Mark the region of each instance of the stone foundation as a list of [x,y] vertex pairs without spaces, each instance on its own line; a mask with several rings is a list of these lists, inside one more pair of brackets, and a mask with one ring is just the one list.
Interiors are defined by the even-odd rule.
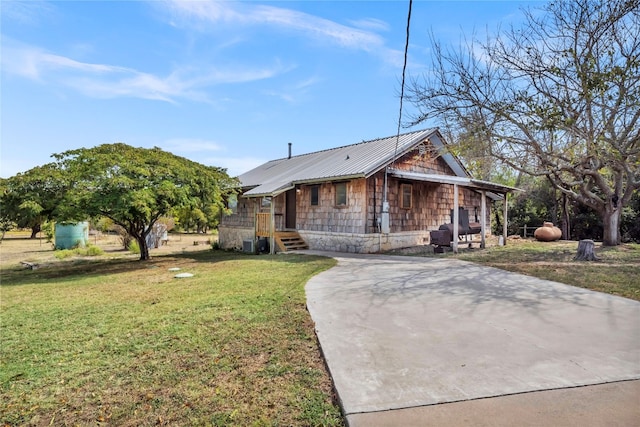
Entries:
[[429,240],[429,235],[428,231],[413,231],[387,234],[375,233],[366,234],[321,232],[301,230],[298,230],[299,233],[312,250],[330,251],[352,253],[377,253],[394,249],[403,248],[428,244]]
[[243,240],[253,240],[255,231],[253,227],[242,227],[220,226],[218,230],[218,243],[220,248],[225,249],[236,249],[241,250],[243,246]]
[[[298,230],[299,234],[309,246],[310,250],[318,250],[351,253],[378,253],[391,250],[425,245],[429,243],[429,231],[411,231],[387,234],[375,233],[364,234],[356,233],[344,233]],[[218,238],[219,246],[224,249],[242,249],[243,240],[249,240],[254,238],[254,228],[221,226],[219,230]]]

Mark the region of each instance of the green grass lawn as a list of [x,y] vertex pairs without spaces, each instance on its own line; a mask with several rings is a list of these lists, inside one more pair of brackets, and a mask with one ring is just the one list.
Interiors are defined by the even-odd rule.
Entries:
[[[1,425],[136,425],[338,426],[343,425],[305,303],[304,285],[310,277],[334,265],[334,260],[310,256],[249,256],[218,251],[206,251],[156,257],[147,263],[123,259],[62,262],[31,271],[15,267],[3,267],[1,273],[0,420]],[[175,279],[171,266],[193,274],[193,278]]]

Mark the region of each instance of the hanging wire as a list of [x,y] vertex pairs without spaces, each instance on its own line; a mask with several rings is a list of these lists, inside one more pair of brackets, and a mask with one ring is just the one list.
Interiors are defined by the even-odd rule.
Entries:
[[[400,95],[399,112],[397,130],[395,148],[392,164],[392,168],[395,165],[399,142],[399,137],[401,128],[403,107],[403,103],[405,84],[405,79],[407,63],[410,32],[410,25],[412,6],[412,0],[409,0],[409,5],[406,29],[406,36],[404,54],[404,60],[402,72],[401,89]],[[384,201],[387,202],[387,172],[388,168],[385,168],[385,175]]]
[[[410,33],[410,23],[412,7],[412,0],[410,0],[407,20],[406,33],[406,37],[404,55],[404,60],[402,74],[401,90],[399,108],[399,113],[397,131],[395,152],[394,154],[397,154],[398,145],[402,119],[403,103],[405,84],[405,77],[407,64],[408,52]],[[395,161],[395,155],[394,156],[394,163]]]

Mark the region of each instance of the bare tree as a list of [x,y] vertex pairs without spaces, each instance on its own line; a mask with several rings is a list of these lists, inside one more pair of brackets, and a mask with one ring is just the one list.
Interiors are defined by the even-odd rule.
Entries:
[[621,212],[640,185],[640,0],[574,0],[552,2],[539,9],[525,9],[525,24],[500,31],[483,42],[475,40],[464,43],[462,48],[446,48],[432,36],[433,66],[430,73],[410,83],[409,96],[419,111],[411,124],[433,119],[454,134],[474,141],[502,163],[530,175],[547,177],[555,188],[571,199],[594,209],[603,219],[605,245],[619,245]]

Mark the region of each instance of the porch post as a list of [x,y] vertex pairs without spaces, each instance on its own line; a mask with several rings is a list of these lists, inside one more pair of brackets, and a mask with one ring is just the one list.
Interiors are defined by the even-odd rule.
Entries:
[[257,245],[258,235],[257,235],[259,228],[258,218],[259,206],[258,204],[255,204],[254,209],[254,235],[253,237],[254,245]]
[[459,202],[458,189],[458,185],[454,183],[454,198],[453,221],[453,229],[452,244],[452,248],[454,253],[458,253],[458,244],[459,222],[459,215],[458,208]]
[[269,233],[270,239],[270,254],[275,254],[275,241],[274,237],[275,229],[275,197],[273,196],[271,197],[270,212],[270,229]]
[[503,243],[506,247],[507,242],[507,238],[508,230],[507,232],[508,214],[508,192],[505,192],[504,196],[503,217]]
[[485,248],[486,243],[485,239],[486,225],[486,191],[483,190],[481,193],[481,198],[482,196],[481,203],[481,248]]

